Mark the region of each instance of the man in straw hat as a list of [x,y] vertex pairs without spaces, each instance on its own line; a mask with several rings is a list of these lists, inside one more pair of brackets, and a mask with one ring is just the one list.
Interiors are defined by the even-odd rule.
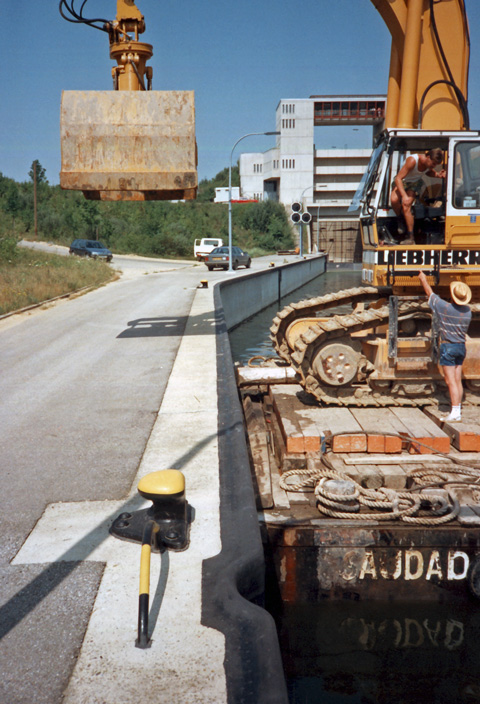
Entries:
[[451,402],[451,410],[449,415],[441,420],[457,422],[461,420],[461,404],[463,395],[462,374],[462,367],[466,354],[465,338],[471,321],[472,314],[468,305],[472,295],[468,285],[459,281],[455,281],[450,284],[451,303],[443,300],[436,294],[432,290],[423,271],[419,271],[420,282],[428,298],[429,306],[437,317],[439,324],[441,339],[439,363],[442,367]]

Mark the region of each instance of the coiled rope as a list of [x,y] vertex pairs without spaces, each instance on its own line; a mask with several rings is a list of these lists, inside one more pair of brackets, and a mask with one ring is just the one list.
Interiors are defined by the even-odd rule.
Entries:
[[[460,509],[459,502],[455,494],[451,489],[455,486],[468,489],[472,492],[474,500],[480,500],[480,473],[479,469],[438,451],[417,440],[402,437],[402,439],[426,447],[433,453],[447,458],[452,464],[446,468],[416,468],[408,471],[408,475],[416,484],[410,489],[399,490],[383,487],[377,489],[365,488],[353,478],[334,469],[326,454],[319,455],[323,467],[295,469],[289,470],[280,476],[280,486],[286,491],[294,492],[312,488],[315,496],[318,510],[323,514],[332,518],[365,521],[388,521],[399,520],[406,523],[431,526],[447,523],[455,519]],[[369,508],[374,510],[361,512],[362,508]]]

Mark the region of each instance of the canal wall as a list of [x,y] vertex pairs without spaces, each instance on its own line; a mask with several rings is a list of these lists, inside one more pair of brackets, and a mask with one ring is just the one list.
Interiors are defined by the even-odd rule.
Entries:
[[225,281],[219,284],[221,303],[224,312],[227,329],[230,330],[270,305],[278,301],[284,296],[306,284],[326,271],[327,263],[327,257],[324,253],[282,265],[273,266],[267,269]]
[[326,271],[327,258],[321,255],[296,262],[241,276],[219,283],[214,290],[216,356],[216,365],[218,420],[217,432],[220,487],[220,514],[221,552],[203,562],[202,575],[202,624],[222,632],[225,638],[225,671],[229,704],[289,704],[280,649],[273,617],[263,608],[265,595],[265,560],[259,526],[244,427],[244,421],[233,369],[228,330]]

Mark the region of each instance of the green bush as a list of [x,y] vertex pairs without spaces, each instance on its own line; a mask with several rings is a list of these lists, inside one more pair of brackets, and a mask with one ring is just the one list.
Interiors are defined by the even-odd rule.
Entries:
[[[214,195],[215,187],[228,185],[228,168],[221,171],[214,179],[201,181],[197,201],[181,202],[106,202],[85,200],[81,193],[62,190],[59,186],[50,186],[40,164],[37,163],[37,173],[43,174],[43,180],[37,184],[37,236],[39,240],[54,241],[68,246],[76,237],[97,238],[116,253],[135,253],[147,256],[193,259],[194,239],[215,236],[228,240],[228,205],[209,202]],[[254,250],[266,253],[293,246],[292,236],[286,212],[281,204],[270,201],[256,203],[232,204],[233,242],[249,251]],[[33,185],[31,181],[18,184],[0,173],[0,238],[31,236],[34,229],[33,198]],[[238,167],[232,169],[232,185],[238,185]],[[10,257],[14,246],[6,243],[1,246]]]
[[14,261],[18,256],[18,248],[17,250],[18,239],[14,237],[4,237],[0,236],[0,263],[6,263]]

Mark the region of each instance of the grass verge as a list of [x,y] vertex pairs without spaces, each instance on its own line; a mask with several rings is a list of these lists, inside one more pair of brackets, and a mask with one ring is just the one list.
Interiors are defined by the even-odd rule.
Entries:
[[26,249],[18,249],[11,258],[0,257],[0,316],[4,314],[66,294],[72,293],[87,286],[97,286],[114,279],[118,275],[109,265],[102,261],[81,258],[70,256],[62,256]]

